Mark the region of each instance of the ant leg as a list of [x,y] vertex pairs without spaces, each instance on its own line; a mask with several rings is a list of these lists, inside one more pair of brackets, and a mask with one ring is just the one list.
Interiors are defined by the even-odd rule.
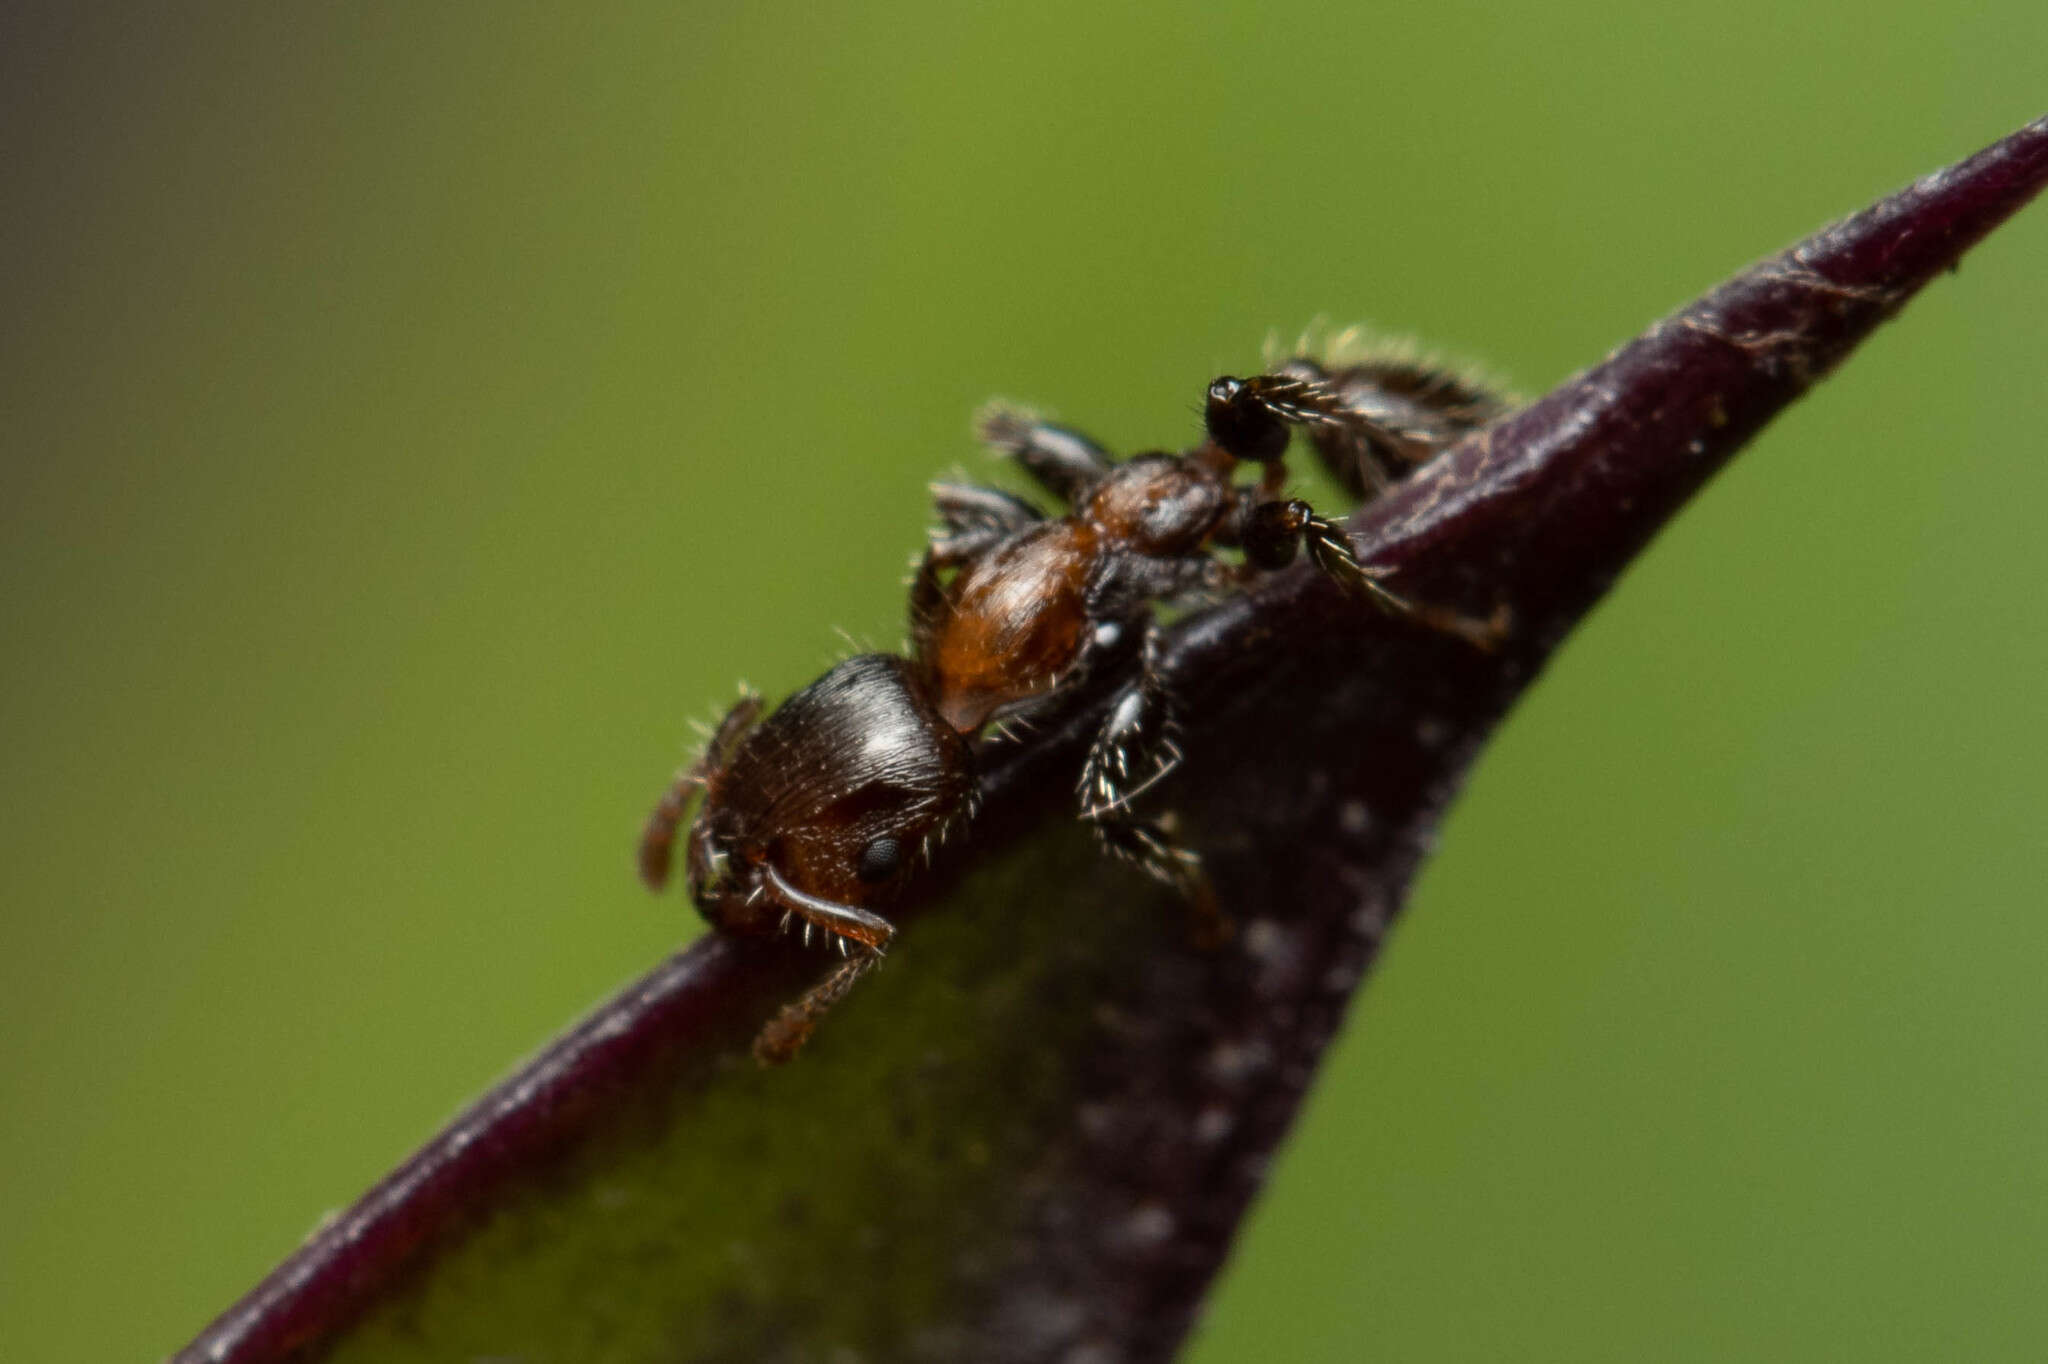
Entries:
[[1105,851],[1175,889],[1191,908],[1197,945],[1214,948],[1229,940],[1232,930],[1196,853],[1178,844],[1161,824],[1132,817],[1131,803],[1173,771],[1183,756],[1173,741],[1169,704],[1158,665],[1161,632],[1156,622],[1149,622],[1145,633],[1139,678],[1120,693],[1090,749],[1079,783],[1083,817],[1093,828]]
[[761,696],[748,692],[729,710],[697,759],[677,773],[645,823],[639,845],[638,860],[641,879],[651,890],[658,890],[665,884],[670,872],[675,836],[691,797],[702,788],[709,774],[724,765],[741,735],[755,724],[762,707]]
[[1091,821],[1104,851],[1173,888],[1186,900],[1193,921],[1192,934],[1196,946],[1207,949],[1219,948],[1233,936],[1234,924],[1223,910],[1197,854],[1177,843],[1158,823],[1108,817]]
[[1307,502],[1297,500],[1261,502],[1247,509],[1240,534],[1247,564],[1260,569],[1277,569],[1293,561],[1297,544],[1305,544],[1315,565],[1340,586],[1390,614],[1457,636],[1481,650],[1491,650],[1503,640],[1509,624],[1504,606],[1488,620],[1479,620],[1448,609],[1415,603],[1380,584],[1378,573],[1359,565],[1344,527],[1317,515]]
[[927,635],[943,617],[945,609],[945,590],[940,579],[940,571],[946,565],[940,554],[940,543],[934,542],[920,557],[910,582],[907,603],[907,616],[914,652],[921,653]]
[[1000,403],[989,403],[977,414],[976,427],[980,439],[998,453],[1015,459],[1038,482],[1068,506],[1078,506],[1087,489],[1110,471],[1112,464],[1106,452],[1090,438],[1078,432],[1041,421],[1027,410]]
[[941,483],[930,485],[935,505],[946,531],[933,537],[929,551],[936,567],[955,567],[979,555],[1001,538],[1043,519],[1039,510],[1021,498],[1000,490],[970,485]]
[[877,954],[865,953],[840,963],[822,980],[797,1000],[783,1007],[758,1033],[752,1045],[753,1056],[764,1066],[783,1064],[792,1059],[812,1034],[822,1016],[849,992],[858,979],[880,960]]
[[1238,571],[1202,551],[1169,558],[1132,554],[1121,557],[1091,585],[1085,613],[1094,624],[1068,673],[1077,680],[1111,669],[1122,671],[1131,660],[1131,631],[1140,629],[1136,680],[1122,686],[1090,748],[1079,782],[1084,818],[1128,811],[1128,804],[1168,776],[1181,760],[1160,661],[1164,631],[1150,609],[1155,604],[1189,604],[1228,590],[1239,578]]
[[1168,700],[1158,666],[1161,631],[1156,621],[1148,621],[1143,639],[1138,678],[1119,693],[1084,762],[1078,786],[1084,818],[1097,821],[1127,817],[1131,802],[1169,775],[1182,758],[1173,740]]
[[791,886],[770,863],[762,868],[770,898],[803,923],[802,937],[808,946],[813,927],[823,930],[827,944],[835,944],[844,960],[799,999],[784,1007],[759,1033],[753,1045],[754,1056],[764,1065],[777,1064],[791,1059],[810,1036],[822,1016],[850,991],[853,984],[880,961],[895,931],[888,921],[866,910],[810,895]]
[[1325,466],[1355,496],[1363,497],[1382,488],[1390,477],[1398,476],[1512,410],[1512,401],[1473,377],[1437,363],[1396,352],[1366,357],[1328,370],[1309,357],[1298,357],[1279,367],[1279,373],[1315,381],[1332,391],[1349,420],[1341,426],[1311,428],[1310,438]]
[[1505,399],[1450,371],[1396,358],[1368,361],[1328,374],[1312,360],[1297,357],[1274,373],[1243,379],[1220,377],[1208,389],[1204,418],[1212,443],[1234,458],[1271,464],[1284,454],[1292,428],[1304,428],[1326,466],[1355,495],[1362,497],[1382,491],[1400,474],[1510,409]]

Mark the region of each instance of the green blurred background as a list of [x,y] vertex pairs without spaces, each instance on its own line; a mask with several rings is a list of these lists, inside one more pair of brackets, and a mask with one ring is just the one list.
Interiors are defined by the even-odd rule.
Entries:
[[[893,644],[927,477],[969,459],[968,413],[994,392],[1045,403],[1124,449],[1186,440],[1203,382],[1319,316],[1428,335],[1540,391],[1732,269],[2048,110],[2048,7],[1998,0],[1959,18],[1922,5],[1222,7],[1171,17],[1044,1],[1025,6],[363,7],[283,15],[144,5],[10,7],[0,22],[0,698],[6,794],[0,834],[0,1355],[19,1360],[148,1360],[174,1348],[520,1056],[697,928],[681,903],[639,891],[628,850],[653,793],[741,676],[775,694],[807,681],[852,637]],[[2037,1357],[2048,1336],[2048,807],[2039,510],[2048,503],[2048,204],[1975,253],[1712,486],[1565,651],[1477,771],[1199,1330],[1194,1359]]]

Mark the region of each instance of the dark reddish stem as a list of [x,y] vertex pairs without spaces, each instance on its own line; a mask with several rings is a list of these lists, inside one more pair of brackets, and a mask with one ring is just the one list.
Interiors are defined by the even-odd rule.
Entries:
[[[1359,614],[1320,576],[1300,570],[1179,628],[1167,664],[1185,710],[1189,758],[1173,798],[1200,828],[1239,829],[1238,852],[1214,859],[1219,887],[1241,922],[1262,927],[1257,971],[1159,970],[1133,988],[1144,1017],[1177,1021],[1131,1035],[1092,1060],[1091,1124],[1127,1137],[1083,1145],[1029,1217],[1000,1279],[1005,1294],[1085,1293],[1084,1329],[1130,1358],[1162,1358],[1178,1344],[1357,980],[1400,902],[1429,831],[1482,738],[1564,635],[1675,510],[1756,431],[2048,181],[2048,118],[1739,275],[1514,417],[1475,437],[1355,518],[1371,558],[1417,598],[1513,610],[1513,641],[1493,655]],[[641,1085],[708,1082],[704,1059],[743,1051],[760,1019],[794,991],[802,964],[715,938],[697,944],[629,988],[479,1101],[207,1328],[177,1360],[245,1364],[315,1355],[488,1212],[508,1184],[557,1155]],[[1073,769],[1071,739],[1055,734],[1009,753],[985,775],[990,808],[965,857],[984,857],[1033,820],[1063,819]],[[1104,1234],[1102,1218],[1139,1204],[1172,1208],[1171,1233],[1137,1246]],[[956,1328],[997,1340],[1012,1300],[983,1296]],[[1230,1138],[1196,1148],[1202,1116],[1222,1105],[1243,1118]],[[1218,1067],[1217,1056],[1253,1057],[1257,1065]]]

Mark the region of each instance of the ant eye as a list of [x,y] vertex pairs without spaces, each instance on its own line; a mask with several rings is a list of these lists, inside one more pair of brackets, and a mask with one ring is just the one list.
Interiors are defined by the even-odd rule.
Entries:
[[870,842],[862,852],[858,866],[857,873],[861,880],[871,883],[879,882],[887,879],[897,871],[901,861],[901,844],[894,838],[885,836]]

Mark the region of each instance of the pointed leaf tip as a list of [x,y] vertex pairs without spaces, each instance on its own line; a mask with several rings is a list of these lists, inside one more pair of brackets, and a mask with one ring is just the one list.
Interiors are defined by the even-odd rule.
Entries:
[[1354,518],[1374,561],[1434,598],[1513,610],[1515,636],[1495,655],[1362,616],[1312,572],[1301,571],[1177,627],[1166,662],[1183,707],[1187,761],[1172,792],[1241,927],[1225,952],[1190,949],[1170,903],[1132,907],[1129,874],[1096,860],[1066,808],[1085,718],[1012,751],[986,775],[989,811],[902,950],[792,1068],[764,1073],[745,1060],[748,1039],[812,963],[718,939],[700,943],[635,983],[507,1079],[296,1253],[175,1358],[185,1363],[516,1355],[608,1361],[802,1356],[844,1346],[870,1357],[1036,1359],[1097,1347],[1107,1358],[1164,1359],[1177,1347],[1473,752],[1563,635],[1667,519],[1745,440],[2048,180],[2048,118],[1747,270],[1523,411],[1468,442]]

